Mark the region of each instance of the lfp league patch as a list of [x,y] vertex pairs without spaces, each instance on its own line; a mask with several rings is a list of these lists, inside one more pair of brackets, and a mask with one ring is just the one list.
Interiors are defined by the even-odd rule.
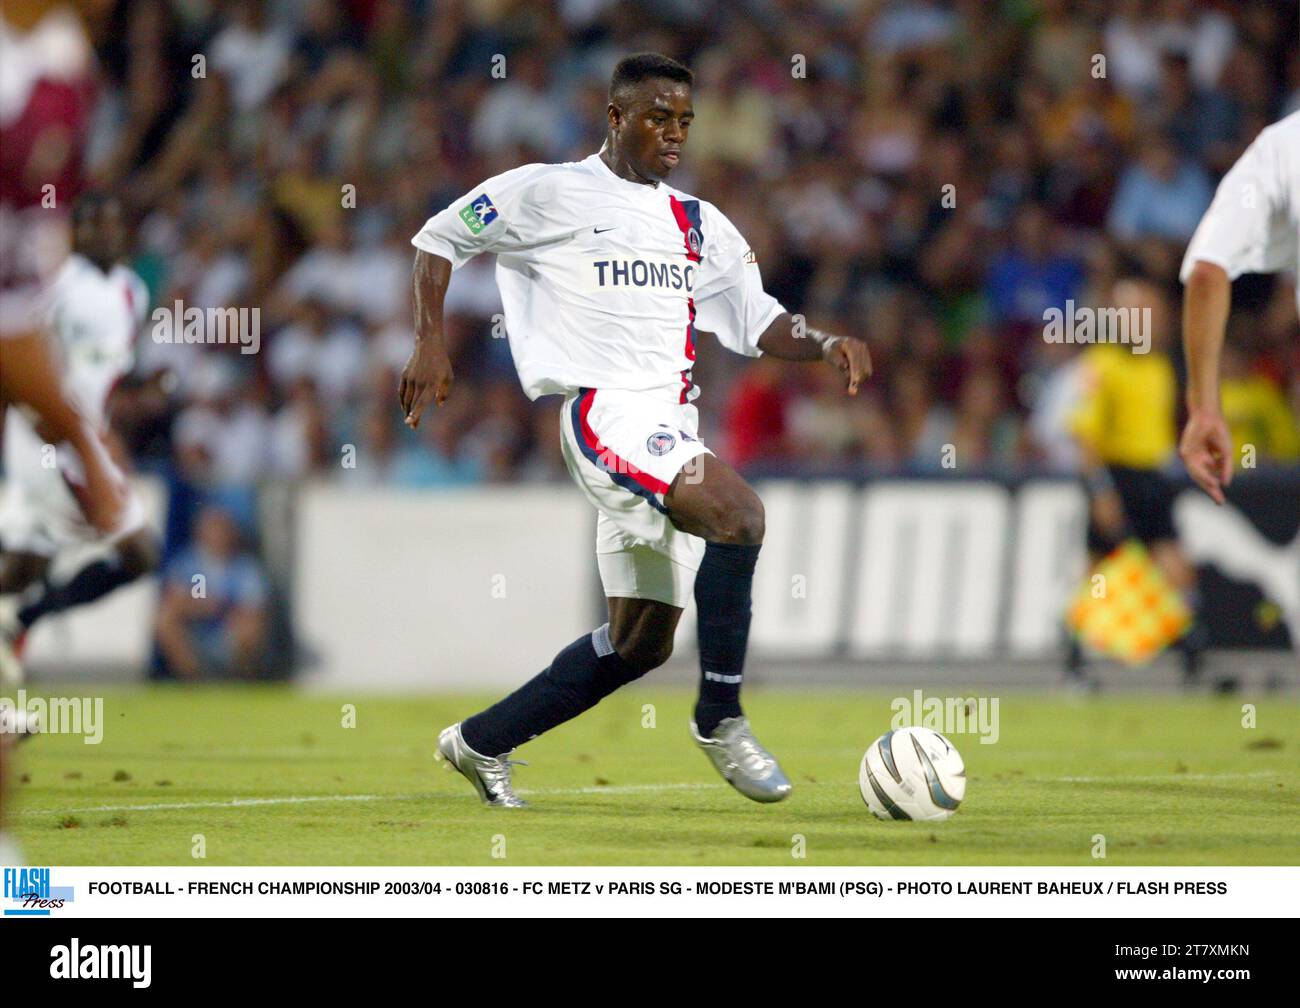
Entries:
[[497,218],[498,213],[489,196],[485,192],[459,211],[459,217],[471,232],[476,235],[480,233],[493,221]]

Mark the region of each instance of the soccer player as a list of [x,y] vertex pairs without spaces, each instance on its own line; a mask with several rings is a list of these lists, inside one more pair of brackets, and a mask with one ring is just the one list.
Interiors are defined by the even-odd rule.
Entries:
[[[93,601],[155,568],[158,551],[154,536],[145,526],[143,505],[128,489],[122,514],[105,529],[86,519],[88,500],[82,456],[62,444],[49,444],[49,432],[13,406],[5,416],[4,445],[6,492],[0,511],[0,595],[22,594],[0,611],[0,676],[8,687],[22,681],[17,651],[22,636],[40,617]],[[126,234],[120,203],[111,197],[88,193],[77,202],[72,213],[73,249],[48,291],[48,322],[68,393],[96,433],[105,430],[107,401],[114,384],[131,366],[134,340],[147,308],[147,291],[136,273],[119,263]],[[46,580],[52,558],[65,549],[96,541],[112,544],[110,556],[90,561],[58,585]]]
[[1220,182],[1214,198],[1192,238],[1182,262],[1184,343],[1188,374],[1186,398],[1189,413],[1179,450],[1193,479],[1220,505],[1233,474],[1233,443],[1222,413],[1220,390],[1220,361],[1231,302],[1231,282],[1244,273],[1271,273],[1289,269],[1297,271],[1297,306],[1300,311],[1300,110],[1263,130]]
[[739,700],[751,614],[751,584],[764,533],[764,508],[753,489],[704,445],[699,436],[692,374],[698,326],[741,355],[825,361],[842,372],[851,395],[872,371],[865,342],[804,328],[764,291],[756,258],[734,225],[713,205],[672,188],[664,181],[681,159],[693,116],[690,70],[670,58],[650,53],[626,57],[617,65],[609,88],[606,141],[600,151],[576,163],[526,165],[487,180],[428,221],[413,239],[416,345],[400,379],[399,396],[409,426],[416,427],[428,402],[444,403],[454,377],[443,339],[443,300],[450,272],[476,254],[494,251],[510,346],[524,390],[532,400],[551,393],[564,396],[559,417],[568,472],[598,513],[595,548],[610,619],[563,649],[543,672],[495,705],[440,732],[438,753],[472,782],[486,805],[518,808],[508,756],[517,746],[570,719],[669,659],[678,618],[694,591],[702,676],[690,732],[725,780],[751,800],[770,803],[787,797],[792,786],[774,758],[756,741]]
[[[1136,347],[1119,343],[1100,343],[1086,348],[1080,359],[1083,396],[1069,423],[1079,444],[1090,507],[1087,535],[1090,568],[1130,536],[1141,541],[1170,585],[1182,595],[1193,615],[1193,623],[1179,640],[1185,682],[1191,683],[1199,673],[1207,633],[1196,617],[1199,606],[1195,569],[1180,545],[1173,522],[1174,484],[1165,471],[1175,457],[1177,381],[1169,352],[1172,311],[1166,292],[1148,278],[1124,274],[1112,285],[1112,305],[1129,318],[1150,318],[1149,345]],[[1076,681],[1083,680],[1084,660],[1081,645],[1072,637],[1067,656],[1067,674]]]

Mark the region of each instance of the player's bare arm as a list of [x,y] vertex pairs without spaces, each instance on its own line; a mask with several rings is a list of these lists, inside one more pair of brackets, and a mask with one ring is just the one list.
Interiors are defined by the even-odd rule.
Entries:
[[450,359],[446,351],[443,327],[445,297],[453,266],[446,258],[417,249],[413,271],[413,287],[415,334],[415,344],[411,355],[401,374],[398,393],[406,424],[413,429],[417,429],[423,412],[431,400],[440,406],[446,401],[454,376]]
[[758,340],[758,347],[765,353],[781,359],[796,361],[809,361],[822,359],[844,375],[848,394],[856,395],[859,384],[872,375],[872,364],[869,350],[865,342],[853,337],[839,336],[799,324],[789,313],[782,313],[771,323]]
[[1201,260],[1193,267],[1184,291],[1183,316],[1184,346],[1188,372],[1186,398],[1189,416],[1180,443],[1180,453],[1192,478],[1219,504],[1224,504],[1224,490],[1232,480],[1232,442],[1220,407],[1219,365],[1231,299],[1229,275],[1220,266]]
[[0,406],[10,403],[26,405],[34,410],[44,436],[54,444],[66,443],[80,458],[85,482],[81,487],[72,486],[88,522],[103,533],[117,528],[126,507],[125,489],[97,433],[72,401],[64,394],[61,380],[43,332],[34,331],[29,334],[0,342],[3,361],[0,367]]

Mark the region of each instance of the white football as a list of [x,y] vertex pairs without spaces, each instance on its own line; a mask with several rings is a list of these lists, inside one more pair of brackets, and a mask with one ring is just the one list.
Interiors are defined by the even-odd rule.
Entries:
[[880,819],[909,820],[933,822],[946,820],[954,814],[965,795],[966,779],[964,763],[959,753],[943,735],[931,729],[918,727],[907,727],[887,732],[869,747],[860,764],[859,781],[862,797],[872,814]]

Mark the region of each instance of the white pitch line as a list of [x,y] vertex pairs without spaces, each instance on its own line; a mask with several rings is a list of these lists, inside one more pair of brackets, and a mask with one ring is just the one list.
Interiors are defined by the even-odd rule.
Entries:
[[99,806],[64,809],[53,808],[37,809],[24,809],[20,814],[26,816],[54,814],[91,813],[133,811],[156,811],[213,808],[234,808],[256,806],[298,804],[321,802],[361,802],[387,799],[402,800],[422,797],[417,795],[386,795],[359,794],[355,795],[293,796],[273,798],[237,799],[226,801],[167,803]]
[[1246,773],[1172,773],[1156,775],[1100,777],[1094,776],[1070,776],[1037,779],[1055,783],[1109,783],[1187,781],[1226,780],[1254,779],[1273,777],[1279,775],[1273,771],[1258,771]]
[[[417,794],[374,794],[295,796],[268,798],[235,799],[226,801],[165,803],[99,806],[64,809],[57,808],[25,809],[18,813],[23,816],[32,816],[103,813],[235,808],[332,802],[404,801],[436,798],[434,793]],[[721,788],[722,784],[679,783],[614,786],[592,786],[577,788],[519,789],[519,794],[554,796],[600,794],[623,794],[683,790],[701,790]]]
[[[374,794],[291,796],[268,798],[235,799],[226,801],[115,805],[61,809],[56,808],[24,809],[18,814],[25,817],[53,815],[235,808],[333,802],[407,801],[435,798],[433,793],[417,794]],[[1022,778],[1031,782],[1100,784],[1273,778],[1279,774],[1270,770],[1249,773],[1191,774],[1098,777],[1088,776],[1068,776],[1049,778]],[[521,795],[553,796],[606,794],[611,795],[720,789],[724,784],[677,783],[563,788],[518,789]]]

